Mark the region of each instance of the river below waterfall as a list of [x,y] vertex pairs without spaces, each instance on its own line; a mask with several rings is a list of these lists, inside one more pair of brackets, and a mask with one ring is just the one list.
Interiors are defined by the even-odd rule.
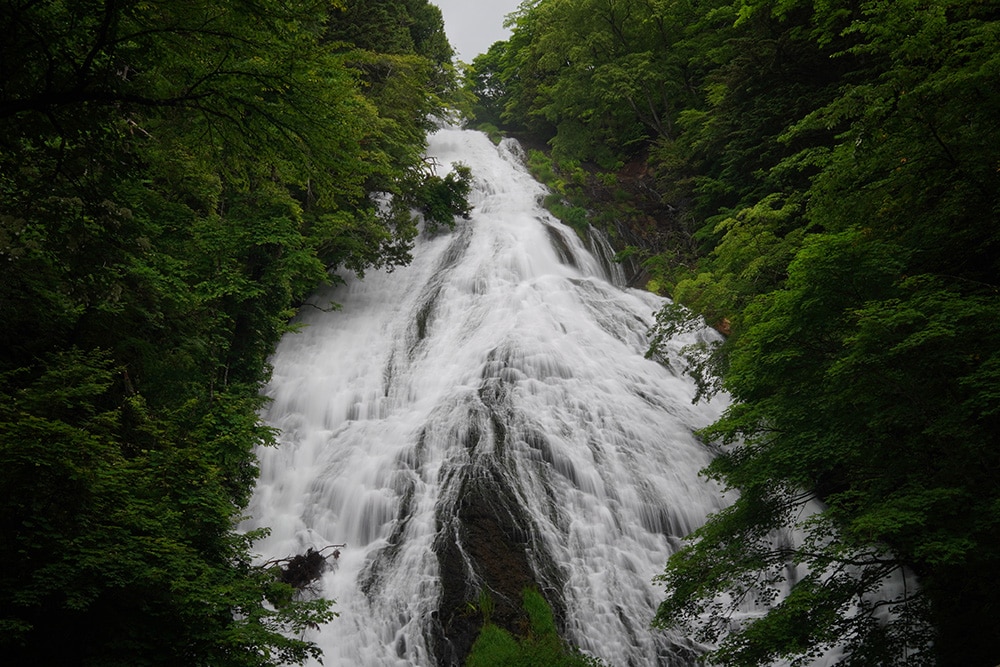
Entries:
[[373,271],[313,295],[311,302],[322,308],[335,301],[341,310],[302,309],[302,332],[286,335],[275,352],[265,420],[280,431],[280,446],[259,452],[261,473],[247,527],[269,526],[273,532],[255,548],[265,558],[279,558],[336,543],[348,544],[319,584],[323,595],[335,599],[339,617],[313,633],[328,666],[457,665],[469,649],[482,618],[475,612],[482,591],[495,601],[494,622],[511,624],[520,612],[520,590],[535,585],[552,605],[567,640],[612,665],[690,665],[699,648],[687,639],[649,628],[662,592],[652,582],[683,536],[727,503],[717,487],[698,476],[711,454],[691,433],[715,420],[724,406],[722,400],[692,405],[695,388],[677,360],[666,366],[646,359],[647,331],[663,299],[632,288],[571,229],[554,220],[539,204],[546,191],[524,170],[516,142],[494,146],[483,134],[446,128],[431,134],[428,152],[445,167],[458,160],[471,168],[475,181],[471,220],[459,220],[454,231],[419,237],[411,265],[388,272]]

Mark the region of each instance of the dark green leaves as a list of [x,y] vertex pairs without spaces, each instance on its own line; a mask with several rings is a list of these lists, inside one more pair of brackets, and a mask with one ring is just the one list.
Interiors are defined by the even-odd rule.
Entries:
[[[296,599],[272,574],[251,566],[251,539],[235,532],[256,480],[255,447],[273,444],[273,432],[258,421],[268,357],[302,299],[336,267],[365,268],[405,262],[416,228],[411,216],[379,216],[378,197],[405,192],[422,164],[425,128],[454,84],[439,11],[421,0],[388,3],[411,38],[400,49],[389,32],[367,29],[364,57],[354,45],[326,39],[341,3],[229,2],[0,2],[0,309],[0,557],[8,565],[0,576],[0,646],[14,662],[104,665],[263,665],[304,661],[319,651],[300,636],[306,626],[331,620],[330,601]],[[460,181],[447,181],[441,198],[459,208]]]
[[471,189],[472,172],[468,167],[460,163],[453,166],[453,170],[443,177],[432,174],[425,175],[412,196],[413,204],[422,213],[427,228],[432,231],[443,225],[450,228],[454,227],[456,217],[469,218],[471,207],[467,200]]
[[[643,194],[628,201],[648,215],[631,215],[630,233],[644,241],[651,286],[671,292],[677,302],[657,315],[653,354],[701,316],[729,336],[723,345],[685,349],[702,394],[724,387],[736,401],[703,435],[727,447],[706,473],[742,494],[736,505],[711,519],[667,565],[668,590],[657,623],[684,625],[721,645],[713,657],[728,664],[768,664],[778,657],[805,663],[834,642],[845,642],[844,664],[996,664],[1000,656],[987,638],[998,635],[998,589],[978,573],[1000,566],[1000,503],[994,481],[1000,469],[997,317],[1000,313],[1000,173],[998,169],[1000,17],[994,3],[949,0],[885,2],[766,0],[670,2],[576,2],[546,0],[524,4],[512,19],[513,35],[472,65],[484,119],[532,131],[550,144],[556,159],[578,158],[617,168],[604,178],[622,185],[642,172]],[[740,605],[755,597],[771,600],[787,567],[810,566],[792,579],[784,602],[759,619]],[[889,572],[921,580],[895,600],[879,588]],[[809,520],[799,510],[808,498],[819,499]],[[799,523],[797,544],[781,535]],[[614,159],[637,158],[622,170]]]

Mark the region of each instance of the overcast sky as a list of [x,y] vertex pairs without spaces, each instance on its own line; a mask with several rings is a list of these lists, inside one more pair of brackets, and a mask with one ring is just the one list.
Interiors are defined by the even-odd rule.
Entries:
[[430,0],[440,8],[444,17],[446,32],[459,60],[470,63],[477,55],[486,51],[494,42],[507,39],[510,32],[503,28],[504,17],[520,5],[521,0]]

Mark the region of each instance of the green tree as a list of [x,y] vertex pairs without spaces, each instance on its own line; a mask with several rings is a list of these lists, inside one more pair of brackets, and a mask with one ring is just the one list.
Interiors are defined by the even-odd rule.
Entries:
[[524,636],[516,637],[490,621],[492,601],[486,593],[481,596],[479,611],[483,614],[484,624],[465,663],[467,667],[509,667],[546,665],[554,667],[601,667],[602,662],[569,646],[559,637],[551,608],[539,591],[530,588],[523,591],[523,607],[527,616]]
[[583,2],[548,1],[524,4],[512,20],[514,32],[506,47],[504,69],[516,69],[517,75],[499,75],[508,82],[507,120],[533,128],[541,118],[556,132],[550,142],[557,157],[594,160],[601,164],[611,164],[622,156],[635,151],[655,137],[673,137],[676,112],[686,104],[691,90],[686,84],[685,51],[677,45],[682,40],[685,22],[692,17],[683,8],[662,2],[590,0]]
[[[996,567],[997,495],[989,480],[996,475],[996,338],[991,326],[998,310],[998,121],[998,19],[995,3],[928,0],[893,2],[770,0],[629,2],[540,0],[523,4],[512,20],[512,38],[481,61],[488,104],[508,123],[549,142],[557,163],[577,158],[607,163],[631,154],[655,180],[650,191],[662,221],[638,229],[652,281],[730,335],[720,347],[689,350],[703,393],[723,387],[736,399],[724,417],[704,434],[728,446],[708,473],[741,493],[736,505],[712,519],[667,565],[668,596],[656,621],[663,625],[688,622],[707,639],[723,641],[714,657],[730,664],[766,664],[779,657],[807,662],[823,647],[845,640],[848,664],[995,664],[996,589],[977,574]],[[772,612],[730,633],[730,616],[749,595],[770,599],[789,567],[798,563],[812,568]],[[659,314],[654,343],[686,327],[692,312],[674,304]],[[880,600],[883,578],[904,571],[921,583],[898,600]],[[805,538],[798,548],[777,536],[798,522]],[[804,522],[798,512],[809,497],[822,503]],[[735,609],[714,606],[726,594],[734,595]],[[889,605],[897,616],[888,625],[879,620]]]
[[503,64],[508,42],[498,41],[491,45],[487,52],[477,55],[464,75],[466,89],[474,96],[475,100],[472,110],[473,119],[480,124],[491,124],[499,127],[504,124],[503,115],[509,96],[504,78],[505,74]]
[[[855,65],[844,73],[838,96],[784,129],[791,145],[805,133],[835,129],[840,133],[826,145],[805,147],[780,161],[776,170],[811,173],[800,230],[813,232],[791,248],[791,263],[762,287],[744,284],[733,337],[726,343],[723,382],[735,403],[704,435],[729,445],[707,473],[741,493],[736,505],[712,518],[667,565],[668,595],[658,614],[658,624],[686,623],[721,643],[715,656],[725,664],[759,665],[783,656],[807,663],[818,649],[846,641],[845,664],[991,665],[997,661],[996,588],[978,574],[997,566],[1000,520],[994,477],[1000,463],[997,454],[996,335],[990,323],[1000,310],[996,221],[1000,206],[1000,183],[989,147],[998,139],[998,100],[988,82],[997,70],[997,15],[995,9],[961,2],[866,4],[842,32]],[[730,611],[712,605],[723,592],[740,601],[776,584],[790,564],[806,564],[811,570],[773,611],[728,636],[720,624]],[[741,13],[748,21],[759,12],[793,24],[804,3],[745,3]],[[722,285],[744,278],[746,262],[725,263],[740,256],[724,240],[717,248]],[[879,588],[889,572],[904,572],[919,582],[892,600]],[[776,539],[777,531],[797,524],[805,536],[799,547]],[[822,20],[800,25],[819,43],[832,43]],[[799,507],[809,497],[822,501],[819,513],[803,519]],[[857,8],[848,3],[828,3],[825,9],[846,16]]]
[[[0,432],[0,536],[0,646],[8,660],[97,665],[259,665],[305,661],[319,652],[300,632],[332,618],[331,601],[303,599],[251,560],[252,536],[235,531],[256,480],[255,447],[273,444],[273,433],[258,421],[269,354],[301,299],[339,266],[359,270],[406,261],[416,226],[410,215],[379,215],[375,192],[419,192],[425,117],[396,132],[393,123],[415,110],[427,115],[440,108],[445,79],[433,80],[441,50],[440,16],[416,2],[411,51],[391,54],[406,70],[396,89],[410,94],[394,106],[389,89],[370,88],[354,46],[330,42],[325,36],[339,3],[102,1],[0,2],[0,183]],[[388,48],[371,35],[372,61]]]

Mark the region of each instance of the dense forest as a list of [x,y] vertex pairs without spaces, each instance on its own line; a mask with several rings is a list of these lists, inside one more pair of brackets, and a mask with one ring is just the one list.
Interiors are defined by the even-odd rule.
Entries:
[[[703,393],[729,392],[733,406],[701,435],[722,452],[705,474],[740,492],[737,503],[712,518],[667,564],[657,626],[686,628],[699,638],[717,644],[712,660],[728,665],[805,664],[832,645],[844,645],[843,664],[992,666],[1000,662],[1000,589],[993,575],[1000,569],[1000,124],[1000,3],[974,0],[527,0],[510,18],[511,36],[474,60],[467,73],[479,126],[528,138],[537,148],[530,161],[554,189],[553,212],[584,223],[612,224],[627,257],[641,262],[647,286],[674,298],[659,315],[654,340],[663,340],[703,317],[727,335],[722,345],[687,350]],[[770,612],[731,631],[730,612],[746,599],[768,598],[774,584],[800,564],[809,569]],[[889,576],[906,584],[890,597],[880,591]],[[797,544],[783,538],[782,530],[796,524],[804,537]]]
[[448,108],[458,85],[439,9],[424,0],[208,0],[1,0],[0,10],[0,504],[0,654],[8,664],[127,665],[256,665],[301,662],[318,651],[299,631],[334,616],[333,602],[298,596],[281,571],[253,564],[251,535],[236,530],[256,479],[254,448],[272,443],[274,434],[257,420],[268,357],[300,299],[340,268],[390,267],[405,262],[417,231],[414,208],[438,225],[463,212],[468,173],[438,177],[422,156],[432,117]]

